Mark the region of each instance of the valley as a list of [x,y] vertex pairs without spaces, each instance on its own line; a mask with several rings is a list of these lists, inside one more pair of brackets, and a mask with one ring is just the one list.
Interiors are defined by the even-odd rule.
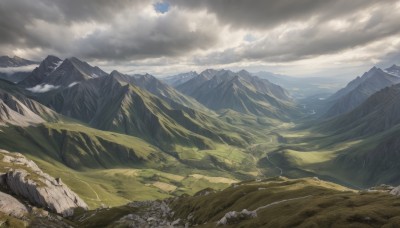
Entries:
[[[19,84],[0,79],[0,149],[21,153],[40,167],[46,173],[61,180],[87,204],[90,213],[109,207],[127,212],[125,207],[133,202],[158,202],[165,199],[179,200],[183,197],[194,197],[207,189],[217,194],[238,185],[254,181],[279,180],[290,192],[292,182],[307,180],[301,186],[308,188],[318,184],[307,181],[311,178],[325,183],[324,189],[357,192],[384,184],[394,186],[400,185],[397,165],[400,126],[398,97],[400,77],[390,69],[382,70],[375,67],[340,90],[325,99],[316,99],[319,95],[295,98],[281,86],[243,70],[236,72],[228,70],[206,70],[198,74],[189,73],[167,78],[165,82],[149,74],[126,75],[114,70],[110,74],[77,58],[60,59],[54,56],[49,56]],[[296,194],[291,198],[284,194],[268,204],[260,205],[254,212],[291,201],[303,201],[308,195]],[[173,208],[180,216],[189,217],[182,211],[187,202],[178,205],[168,201],[167,205]],[[205,223],[200,213],[193,224]],[[65,221],[76,223],[76,218]],[[208,217],[213,223],[216,217]],[[194,207],[196,201],[187,207]]]
[[220,0],[84,0],[0,0],[0,228],[187,228],[191,227],[290,228],[343,228],[400,228],[400,0],[321,1],[263,0],[244,1]]

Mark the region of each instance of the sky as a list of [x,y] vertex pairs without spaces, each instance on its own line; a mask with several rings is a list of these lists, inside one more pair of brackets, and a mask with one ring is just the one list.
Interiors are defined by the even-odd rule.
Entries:
[[98,66],[107,71],[116,69],[124,73],[148,73],[160,76],[165,76],[190,71],[201,71],[208,68],[239,70],[246,69],[252,72],[267,71],[299,77],[334,77],[345,76],[356,77],[375,65],[383,68],[400,63],[400,0],[265,0],[95,0],[0,0],[0,55],[18,56],[39,61],[50,54],[64,58],[74,56]]

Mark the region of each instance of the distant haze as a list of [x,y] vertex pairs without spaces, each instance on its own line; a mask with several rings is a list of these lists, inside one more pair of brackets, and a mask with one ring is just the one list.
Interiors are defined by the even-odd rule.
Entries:
[[0,67],[0,73],[5,73],[10,75],[11,74],[18,72],[30,72],[38,66],[38,64],[34,64],[32,65],[16,67],[6,67],[4,68]]

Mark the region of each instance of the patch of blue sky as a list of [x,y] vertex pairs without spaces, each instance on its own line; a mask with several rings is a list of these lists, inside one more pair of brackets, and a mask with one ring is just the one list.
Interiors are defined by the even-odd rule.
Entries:
[[155,11],[156,11],[163,14],[168,12],[170,8],[170,4],[168,2],[164,1],[161,1],[154,4],[154,6]]

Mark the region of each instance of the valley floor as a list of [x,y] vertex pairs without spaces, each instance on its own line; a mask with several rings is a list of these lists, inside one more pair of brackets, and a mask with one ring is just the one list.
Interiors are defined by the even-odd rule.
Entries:
[[119,206],[135,200],[151,200],[194,193],[205,188],[222,189],[241,181],[278,176],[284,176],[292,178],[307,177],[318,177],[322,179],[340,183],[355,189],[360,189],[365,186],[358,186],[357,182],[352,182],[327,168],[326,164],[340,154],[340,151],[357,143],[356,141],[331,144],[325,142],[327,139],[322,135],[316,135],[308,130],[298,130],[299,124],[290,123],[274,123],[273,125],[265,126],[258,124],[252,127],[236,125],[252,133],[256,140],[245,148],[242,148],[221,144],[217,148],[209,150],[200,150],[192,148],[177,148],[180,165],[175,168],[167,167],[117,167],[106,169],[92,169],[74,170],[57,161],[47,158],[39,157],[35,155],[26,155],[33,160],[46,172],[54,176],[59,177],[85,200],[91,208],[96,208],[102,205],[113,206]]
[[[244,147],[234,146],[222,143],[216,143],[213,148],[202,150],[194,147],[176,146],[173,153],[160,151],[144,141],[136,138],[105,131],[96,130],[80,125],[64,123],[48,124],[41,126],[21,129],[17,128],[5,128],[1,131],[3,147],[11,151],[24,151],[26,156],[34,161],[46,172],[55,177],[59,177],[93,209],[102,206],[119,206],[134,201],[152,200],[178,196],[185,194],[191,195],[205,188],[220,190],[242,181],[281,176],[290,178],[317,177],[322,180],[332,181],[354,189],[363,189],[384,183],[376,182],[366,182],[360,177],[364,173],[354,173],[348,170],[340,169],[335,162],[340,155],[360,146],[367,148],[364,144],[369,143],[372,139],[360,140],[341,140],[340,136],[330,136],[319,133],[309,126],[304,126],[305,121],[289,122],[272,121],[268,118],[241,116],[237,114],[233,115],[220,114],[219,118],[223,120],[229,117],[231,125],[251,135],[252,142]],[[132,150],[136,156],[144,156],[150,162],[143,164],[125,165],[121,162],[116,165],[107,160],[114,152],[112,146],[106,147],[104,140],[117,143],[131,149],[125,154],[117,155],[129,157]],[[56,134],[70,137],[68,144],[79,146],[74,149],[82,154],[66,156],[59,147]],[[95,160],[99,150],[108,151],[104,160]],[[78,163],[69,159],[77,156],[89,157],[94,160],[83,160]],[[73,165],[85,162],[86,166],[75,168],[66,166],[66,162]],[[93,148],[93,155],[87,156],[84,151],[88,148]],[[88,168],[98,163],[103,164],[109,168],[100,167]],[[54,142],[46,140],[47,134],[52,135]],[[20,139],[15,136],[20,135],[25,138]],[[23,144],[15,144],[19,139]],[[83,140],[90,137],[90,141]],[[45,151],[40,154],[36,151]]]
[[280,123],[273,126],[258,126],[249,130],[257,140],[245,148],[241,148],[222,144],[212,150],[200,150],[188,148],[178,148],[180,161],[186,164],[173,168],[169,167],[163,168],[157,167],[153,168],[143,167],[125,167],[105,169],[94,169],[74,170],[57,161],[32,155],[26,155],[33,160],[46,172],[54,176],[59,177],[85,200],[91,208],[96,208],[102,205],[113,206],[119,206],[135,200],[151,200],[186,194],[191,195],[198,191],[208,187],[215,189],[223,189],[234,183],[247,180],[279,176],[285,176],[293,178],[317,176],[322,179],[332,180],[341,183],[347,183],[321,168],[324,163],[334,158],[342,147],[350,146],[351,142],[322,148],[310,144],[303,140],[309,138],[312,133],[306,130],[296,130],[297,124],[291,123]]

